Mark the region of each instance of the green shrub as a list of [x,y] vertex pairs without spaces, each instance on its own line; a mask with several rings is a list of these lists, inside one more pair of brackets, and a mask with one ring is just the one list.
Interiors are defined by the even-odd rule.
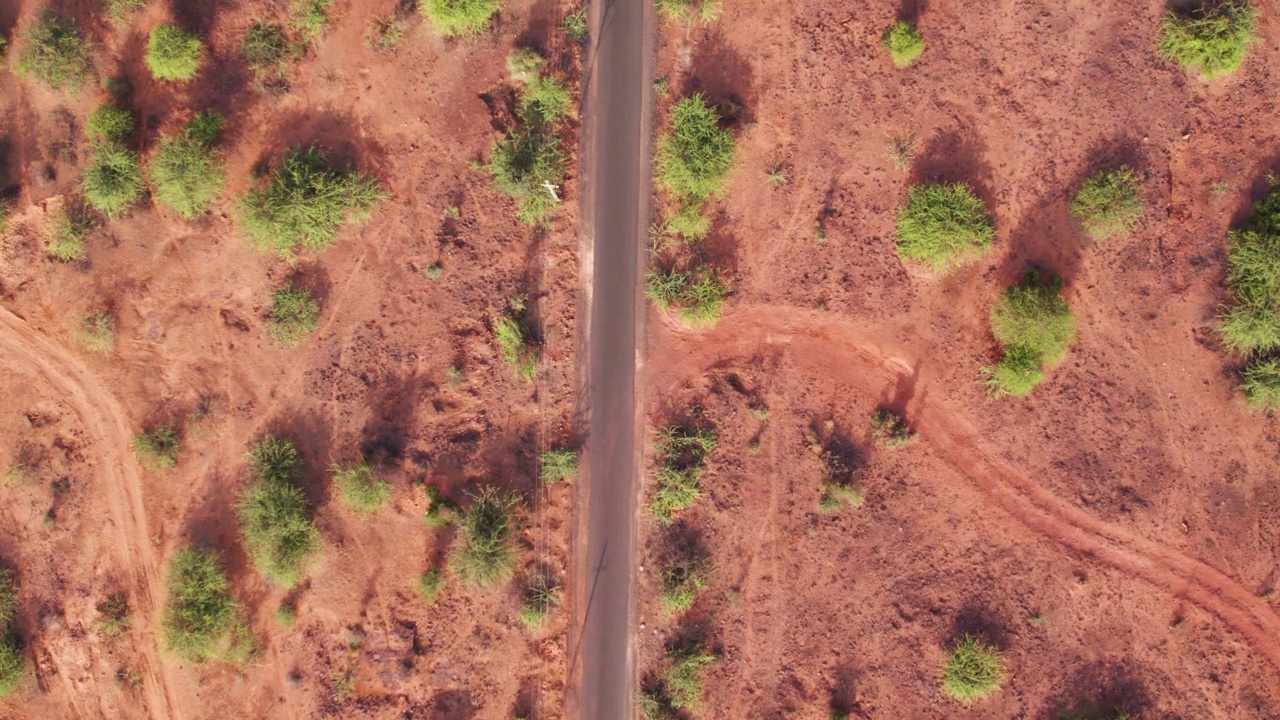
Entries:
[[847,482],[828,481],[825,485],[822,493],[819,498],[818,508],[821,512],[830,513],[836,512],[846,506],[855,509],[860,508],[864,501],[865,493],[863,489]]
[[19,642],[12,632],[7,632],[0,639],[0,697],[7,697],[11,695],[17,690],[26,674],[26,668]]
[[1044,377],[1041,357],[1032,350],[1018,346],[1005,349],[1001,359],[993,366],[982,368],[987,375],[988,391],[992,398],[998,398],[1006,396],[1022,397],[1027,395]]
[[995,232],[983,202],[964,184],[927,183],[910,188],[906,201],[899,210],[897,221],[897,249],[901,257],[919,262],[936,274],[945,275],[960,266],[979,257],[990,245]]
[[1227,282],[1231,290],[1232,298],[1221,319],[1219,329],[1225,345],[1232,350],[1246,354],[1270,352],[1280,347],[1280,190],[1275,190],[1253,206],[1251,214],[1242,227],[1228,233],[1228,255]]
[[1250,404],[1264,409],[1270,413],[1280,409],[1280,358],[1274,357],[1252,359],[1243,370],[1241,386],[1247,400]]
[[717,441],[714,432],[694,426],[672,425],[660,430],[653,449],[658,461],[658,469],[654,481],[655,488],[650,503],[650,513],[662,524],[670,523],[676,513],[690,506],[700,496],[699,479],[707,457],[716,447]]
[[430,529],[439,529],[447,526],[456,520],[460,513],[460,508],[453,502],[444,496],[438,487],[429,485],[426,489],[429,505],[423,518]]
[[1042,280],[1039,273],[1033,270],[1025,273],[1020,283],[1006,290],[991,313],[992,330],[997,340],[1006,347],[1018,346],[1030,350],[1048,364],[1059,362],[1075,336],[1075,317],[1062,295],[1062,280],[1054,275],[1047,282]]
[[291,26],[298,30],[304,42],[311,42],[320,37],[328,20],[328,10],[332,0],[293,0],[289,8],[289,19]]
[[459,36],[475,36],[487,29],[490,18],[501,8],[502,0],[426,0],[418,5],[422,12],[443,37]]
[[249,452],[250,473],[256,480],[240,497],[237,507],[241,530],[249,556],[261,572],[272,580],[286,586],[291,586],[299,580],[309,559],[320,547],[319,533],[312,520],[305,493],[296,485],[302,473],[302,461],[293,443],[287,439],[267,436]]
[[14,618],[18,609],[18,591],[15,574],[11,569],[0,569],[0,627],[7,626]]
[[517,501],[514,496],[500,493],[492,487],[485,487],[473,497],[472,504],[459,519],[459,536],[451,556],[451,566],[461,581],[469,585],[486,587],[510,577],[515,567],[514,524],[513,509]]
[[512,133],[494,144],[489,170],[497,187],[517,200],[519,219],[527,224],[534,225],[542,223],[558,204],[556,198],[546,185],[556,186],[563,177],[567,162],[557,137],[545,132],[529,131]]
[[89,314],[83,317],[78,324],[76,336],[80,343],[90,350],[102,353],[108,353],[114,349],[115,339],[114,329],[115,321],[109,310],[101,310]]
[[722,312],[724,298],[729,289],[715,270],[702,266],[690,272],[651,270],[646,274],[646,295],[661,308],[675,310],[687,325],[693,327],[708,327],[715,324]]
[[252,643],[247,627],[239,617],[239,608],[229,594],[230,586],[222,570],[218,556],[210,551],[190,547],[182,550],[175,556],[168,574],[168,597],[163,611],[162,634],[167,648],[186,660],[199,663],[212,658],[235,660],[244,658],[252,652]]
[[74,216],[67,209],[59,209],[48,220],[43,233],[44,245],[49,256],[62,262],[83,261],[87,256],[85,241],[90,229],[89,223],[84,219]]
[[710,567],[704,558],[695,555],[681,558],[662,570],[662,580],[659,596],[659,602],[663,612],[670,616],[682,615],[691,608],[698,594],[704,589],[710,573]]
[[552,484],[563,480],[572,479],[577,476],[579,467],[579,456],[576,451],[566,448],[549,449],[540,455],[540,479],[547,484]]
[[25,47],[17,62],[17,69],[28,77],[42,82],[56,89],[78,90],[90,76],[91,71],[86,44],[73,20],[47,12],[25,35]]
[[881,45],[890,55],[895,66],[902,68],[909,66],[923,51],[925,46],[924,40],[914,25],[906,21],[898,21],[891,25],[882,36]]
[[296,622],[297,610],[294,604],[290,602],[286,602],[281,604],[276,613],[275,618],[278,625],[283,628],[289,628]]
[[85,124],[85,135],[92,140],[123,141],[132,133],[135,123],[131,113],[110,103],[103,103],[99,108],[89,115]]
[[391,488],[389,484],[376,476],[371,466],[365,461],[345,467],[334,463],[330,468],[334,475],[334,485],[347,506],[360,515],[367,515],[379,510],[390,496]]
[[1184,66],[1197,68],[1205,78],[1214,78],[1232,72],[1242,63],[1249,45],[1253,41],[1256,29],[1255,13],[1247,0],[1230,0],[1207,3],[1185,16],[1172,11],[1167,14],[1161,26],[1157,49],[1164,58]]
[[320,313],[319,304],[308,289],[291,285],[274,291],[272,295],[272,308],[267,326],[268,333],[275,341],[287,347],[296,347],[309,335],[317,329]]
[[530,383],[536,375],[538,358],[538,349],[531,333],[526,330],[524,326],[511,312],[506,312],[495,321],[493,331],[503,361],[514,370],[516,377]]
[[265,186],[249,191],[241,200],[241,223],[254,245],[261,250],[271,250],[285,257],[290,257],[299,246],[315,251],[325,248],[334,242],[339,231],[346,223],[366,219],[375,205],[384,197],[378,182],[355,173],[341,173],[331,169],[323,155],[313,147],[304,151],[293,150],[286,153],[282,167]]
[[241,54],[245,61],[258,76],[281,70],[289,54],[289,46],[283,26],[276,24],[255,22],[246,32],[242,45]]
[[541,626],[545,621],[551,609],[560,604],[559,588],[554,581],[544,576],[538,576],[525,588],[525,599],[520,611],[520,617],[527,627],[534,628]]
[[679,235],[688,240],[701,240],[707,236],[711,227],[711,220],[702,211],[701,203],[682,203],[675,213],[668,212],[665,216],[662,229],[665,233]]
[[562,30],[571,41],[581,43],[586,39],[587,33],[587,18],[585,9],[579,9],[579,10],[569,14],[565,17],[562,23]]
[[137,434],[132,441],[132,449],[140,464],[150,469],[157,470],[172,468],[176,463],[181,450],[182,443],[181,436],[177,429],[168,425],[161,425]]
[[657,8],[660,14],[669,20],[678,22],[683,21],[693,22],[698,21],[706,23],[712,22],[719,17],[722,11],[722,0],[656,0]]
[[512,79],[521,83],[528,83],[538,78],[539,71],[544,61],[542,57],[534,48],[514,48],[507,56],[507,66],[508,72]]
[[1143,214],[1143,205],[1136,178],[1126,166],[1113,170],[1100,171],[1086,180],[1072,201],[1070,210],[1090,235],[1098,239],[1105,239],[1114,235],[1131,231]]
[[112,21],[118,23],[124,20],[128,14],[141,9],[145,7],[145,0],[102,0],[103,8],[107,17]]
[[137,155],[119,142],[102,142],[96,146],[94,155],[82,178],[86,202],[92,207],[110,218],[122,215],[142,197],[144,190],[143,178]]
[[153,77],[160,80],[175,81],[189,81],[195,76],[199,68],[201,58],[202,44],[198,36],[186,32],[176,25],[169,24],[156,27],[150,34],[145,62]]
[[995,649],[984,644],[975,637],[964,635],[949,654],[941,675],[941,689],[947,695],[967,705],[977,700],[984,699],[996,691],[1004,680],[1003,660]]
[[699,93],[678,102],[672,109],[670,126],[659,139],[657,145],[656,163],[658,183],[665,190],[686,203],[696,203],[722,191],[725,178],[734,164],[735,142],[731,134],[719,127],[720,116]]
[[878,445],[890,449],[896,449],[912,443],[917,439],[917,435],[912,431],[904,419],[892,411],[886,408],[880,408],[873,412],[870,422],[870,436],[872,441]]
[[179,136],[162,140],[147,167],[147,173],[154,190],[154,196],[157,201],[187,219],[192,219],[205,212],[221,190],[225,181],[225,168],[217,155],[210,147],[223,122],[221,116],[213,112],[200,114],[188,124]]
[[693,645],[685,645],[669,649],[667,654],[670,665],[665,674],[664,682],[667,699],[674,709],[696,712],[702,692],[702,671],[716,661],[716,657]]
[[438,600],[440,592],[443,590],[445,583],[444,575],[437,569],[429,569],[422,574],[419,578],[417,587],[419,596],[427,606],[435,605]]
[[525,126],[547,126],[561,119],[572,115],[572,90],[559,79],[551,76],[541,76],[530,79],[523,93],[521,93],[517,110]]
[[132,618],[125,593],[116,591],[96,607],[100,614],[99,625],[103,634],[109,638],[118,638],[128,633],[132,626]]
[[371,22],[370,27],[366,35],[366,46],[377,53],[387,53],[394,52],[403,38],[407,23],[395,13],[385,17],[375,17]]

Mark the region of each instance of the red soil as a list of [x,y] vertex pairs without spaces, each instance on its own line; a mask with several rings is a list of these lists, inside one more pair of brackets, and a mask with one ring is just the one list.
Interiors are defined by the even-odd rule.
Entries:
[[[708,257],[732,272],[734,292],[716,329],[693,333],[651,314],[647,368],[652,424],[697,404],[721,434],[697,502],[684,519],[710,552],[715,570],[708,588],[684,623],[661,617],[654,600],[658,577],[642,576],[641,670],[652,666],[672,638],[692,631],[722,655],[709,671],[703,715],[824,718],[833,707],[865,718],[1050,717],[1072,710],[1103,713],[1123,709],[1140,718],[1280,718],[1280,619],[1267,599],[1277,580],[1276,420],[1247,408],[1235,387],[1237,361],[1220,348],[1213,328],[1223,289],[1224,233],[1262,193],[1280,143],[1271,112],[1273,42],[1280,20],[1272,6],[1259,4],[1261,38],[1238,73],[1209,85],[1156,58],[1153,47],[1163,6],[1072,2],[924,5],[917,22],[928,46],[916,66],[898,71],[878,47],[879,35],[898,15],[898,5],[728,4],[723,18],[689,32],[666,26],[657,65],[672,87],[740,101],[739,160],[707,248]],[[998,295],[1031,263],[1061,274],[1079,322],[1078,341],[1027,399],[985,400],[980,371],[997,353],[986,318]],[[937,178],[969,181],[986,201],[997,226],[997,245],[982,261],[941,281],[899,262],[892,245],[896,208],[910,182]],[[1066,200],[1087,173],[1119,161],[1138,169],[1148,212],[1132,236],[1098,243],[1087,240],[1067,215]],[[967,709],[941,696],[936,678],[947,645],[963,631],[981,633],[1005,651],[1010,679],[994,698]],[[824,516],[816,511],[822,467],[809,446],[832,432],[849,437],[866,461],[864,507]],[[867,418],[881,404],[902,411],[922,440],[899,451],[877,450],[867,439]],[[914,131],[922,149],[911,173],[896,172],[885,151],[889,138]],[[782,188],[764,182],[766,170],[781,164],[791,178]],[[664,529],[649,526],[650,562],[663,548]],[[747,406],[768,406],[763,422]]]
[[[552,229],[534,232],[514,220],[514,207],[472,163],[486,156],[502,125],[484,97],[508,94],[504,58],[516,42],[558,48],[551,67],[575,75],[576,53],[552,30],[569,7],[512,1],[483,38],[446,43],[415,15],[396,54],[376,55],[363,46],[369,19],[395,11],[391,0],[336,0],[325,34],[289,72],[290,91],[276,96],[257,89],[236,54],[245,29],[255,20],[284,20],[282,3],[174,3],[210,49],[211,61],[191,85],[177,88],[153,82],[141,61],[147,30],[172,18],[167,3],[154,3],[122,29],[98,18],[94,2],[62,3],[94,42],[98,77],[126,77],[133,90],[124,104],[141,118],[131,145],[144,154],[192,114],[211,106],[226,115],[227,192],[214,212],[190,224],[148,205],[94,230],[85,264],[67,266],[47,260],[37,238],[47,213],[76,193],[87,151],[82,120],[106,95],[93,87],[71,97],[0,74],[0,130],[10,143],[3,179],[16,190],[17,215],[0,248],[0,345],[6,359],[0,377],[8,411],[0,416],[0,465],[25,464],[26,479],[5,488],[0,560],[17,570],[21,599],[17,629],[34,669],[0,717],[465,717],[558,716],[565,696],[567,613],[556,611],[538,632],[521,624],[519,581],[483,593],[451,584],[436,607],[425,607],[414,592],[418,575],[443,558],[454,532],[427,529],[421,480],[463,503],[469,490],[488,483],[523,494],[520,579],[543,564],[559,577],[567,569],[574,489],[536,483],[537,452],[574,439],[578,308],[576,185],[571,178]],[[312,143],[383,181],[388,196],[368,223],[343,232],[336,246],[290,263],[252,251],[230,216],[257,163],[277,164],[284,148]],[[251,567],[240,545],[232,506],[245,481],[243,455],[253,440],[270,430],[296,439],[310,467],[306,483],[325,547],[303,586],[292,593],[268,583]],[[261,649],[258,659],[241,668],[217,662],[195,667],[164,652],[156,635],[168,559],[191,542],[220,548]],[[536,384],[519,382],[496,354],[489,323],[516,293],[526,294],[543,334],[544,358]],[[263,332],[271,291],[288,279],[304,283],[322,298],[321,328],[297,350],[274,346]],[[362,454],[381,464],[394,490],[388,509],[362,521],[333,497],[324,467]],[[143,426],[163,422],[187,424],[188,441],[177,468],[161,472],[139,471],[127,450],[129,439]],[[80,348],[72,334],[79,316],[106,306],[118,317],[116,350],[105,356]],[[97,605],[118,589],[129,594],[133,631],[114,641],[100,632]],[[23,1],[0,11],[0,30],[16,38],[44,6]],[[286,630],[273,619],[285,598],[297,599],[298,620]],[[351,697],[339,697],[334,677],[351,677]],[[438,280],[424,274],[435,263],[444,269]]]

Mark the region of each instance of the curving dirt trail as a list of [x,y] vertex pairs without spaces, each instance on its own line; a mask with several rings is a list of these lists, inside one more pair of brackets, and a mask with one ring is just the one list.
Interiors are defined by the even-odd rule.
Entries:
[[[794,360],[861,384],[872,395],[882,394],[887,383],[911,387],[910,418],[921,438],[940,458],[961,473],[1005,511],[1030,528],[1059,543],[1142,578],[1213,613],[1242,636],[1280,672],[1280,617],[1257,595],[1214,568],[1149,539],[1099,519],[1057,497],[998,458],[959,411],[928,391],[929,377],[922,373],[920,364],[896,350],[889,328],[863,328],[847,321],[792,308],[752,307],[730,310],[710,332],[689,332],[667,317],[653,326],[664,336],[661,343],[672,350],[664,363],[651,362],[652,385],[659,393],[674,390],[679,384],[712,368],[766,352],[789,352]],[[863,374],[852,378],[851,367]]]
[[128,452],[131,433],[122,411],[115,399],[75,357],[45,337],[7,309],[0,308],[0,349],[9,361],[24,363],[37,372],[73,407],[93,441],[98,445],[107,483],[105,496],[109,507],[119,557],[130,577],[131,601],[136,609],[143,640],[138,646],[142,659],[143,691],[151,716],[181,719],[180,703],[176,700],[168,668],[159,658],[154,639],[159,636],[159,614],[163,604],[162,585],[147,528],[139,473]]

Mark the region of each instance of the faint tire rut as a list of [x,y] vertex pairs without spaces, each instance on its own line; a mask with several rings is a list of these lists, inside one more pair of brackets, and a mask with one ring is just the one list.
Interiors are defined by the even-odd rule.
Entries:
[[142,487],[137,468],[128,454],[131,433],[118,402],[75,357],[45,337],[7,309],[0,308],[0,347],[10,363],[21,363],[38,373],[70,404],[82,421],[89,436],[97,446],[106,484],[104,488],[120,560],[129,576],[132,598],[141,619],[141,642],[137,648],[143,660],[144,694],[151,717],[182,718],[180,706],[175,697],[168,669],[158,656],[156,641],[158,637],[162,584],[152,550],[142,499]]
[[[921,398],[914,406],[912,419],[921,438],[941,460],[957,470],[1000,507],[1028,528],[1094,559],[1130,573],[1191,602],[1221,619],[1280,671],[1280,618],[1264,600],[1219,570],[1153,540],[1097,518],[1057,496],[997,458],[970,424],[940,401]],[[886,345],[872,330],[843,321],[790,308],[744,308],[729,312],[711,331],[695,333],[665,319],[660,323],[679,352],[670,353],[671,362],[650,364],[659,370],[651,380],[659,392],[667,392],[694,374],[739,358],[749,357],[768,347],[791,349],[794,360],[823,369],[840,369],[847,380],[850,363],[874,370],[861,377],[869,392],[877,394],[886,382],[914,381],[914,364],[884,349]]]

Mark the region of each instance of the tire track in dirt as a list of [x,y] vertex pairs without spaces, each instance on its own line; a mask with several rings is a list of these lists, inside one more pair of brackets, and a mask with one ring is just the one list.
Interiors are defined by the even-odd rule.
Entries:
[[[885,383],[910,383],[915,389],[910,416],[920,437],[942,460],[961,473],[1004,511],[1032,530],[1103,563],[1134,574],[1210,612],[1231,627],[1280,672],[1280,617],[1261,599],[1221,571],[1152,540],[1097,518],[1056,496],[998,458],[968,421],[942,400],[925,397],[920,390],[928,381],[917,376],[919,364],[885,349],[896,344],[884,339],[889,333],[793,308],[762,307],[731,310],[710,332],[690,332],[665,316],[657,324],[672,351],[666,362],[653,364],[652,386],[662,393],[709,369],[748,358],[768,348],[793,350],[793,359],[862,385],[873,396],[883,392]],[[857,378],[848,372],[852,363],[866,372]]]
[[162,586],[147,529],[140,476],[127,451],[131,435],[123,413],[115,399],[77,359],[6,309],[0,308],[0,346],[9,362],[21,362],[33,369],[73,407],[89,435],[98,446],[107,482],[105,495],[116,536],[117,551],[131,580],[133,600],[140,615],[142,642],[137,646],[143,662],[143,692],[152,717],[181,718],[180,704],[176,700],[168,668],[159,658],[155,643],[158,636]]

